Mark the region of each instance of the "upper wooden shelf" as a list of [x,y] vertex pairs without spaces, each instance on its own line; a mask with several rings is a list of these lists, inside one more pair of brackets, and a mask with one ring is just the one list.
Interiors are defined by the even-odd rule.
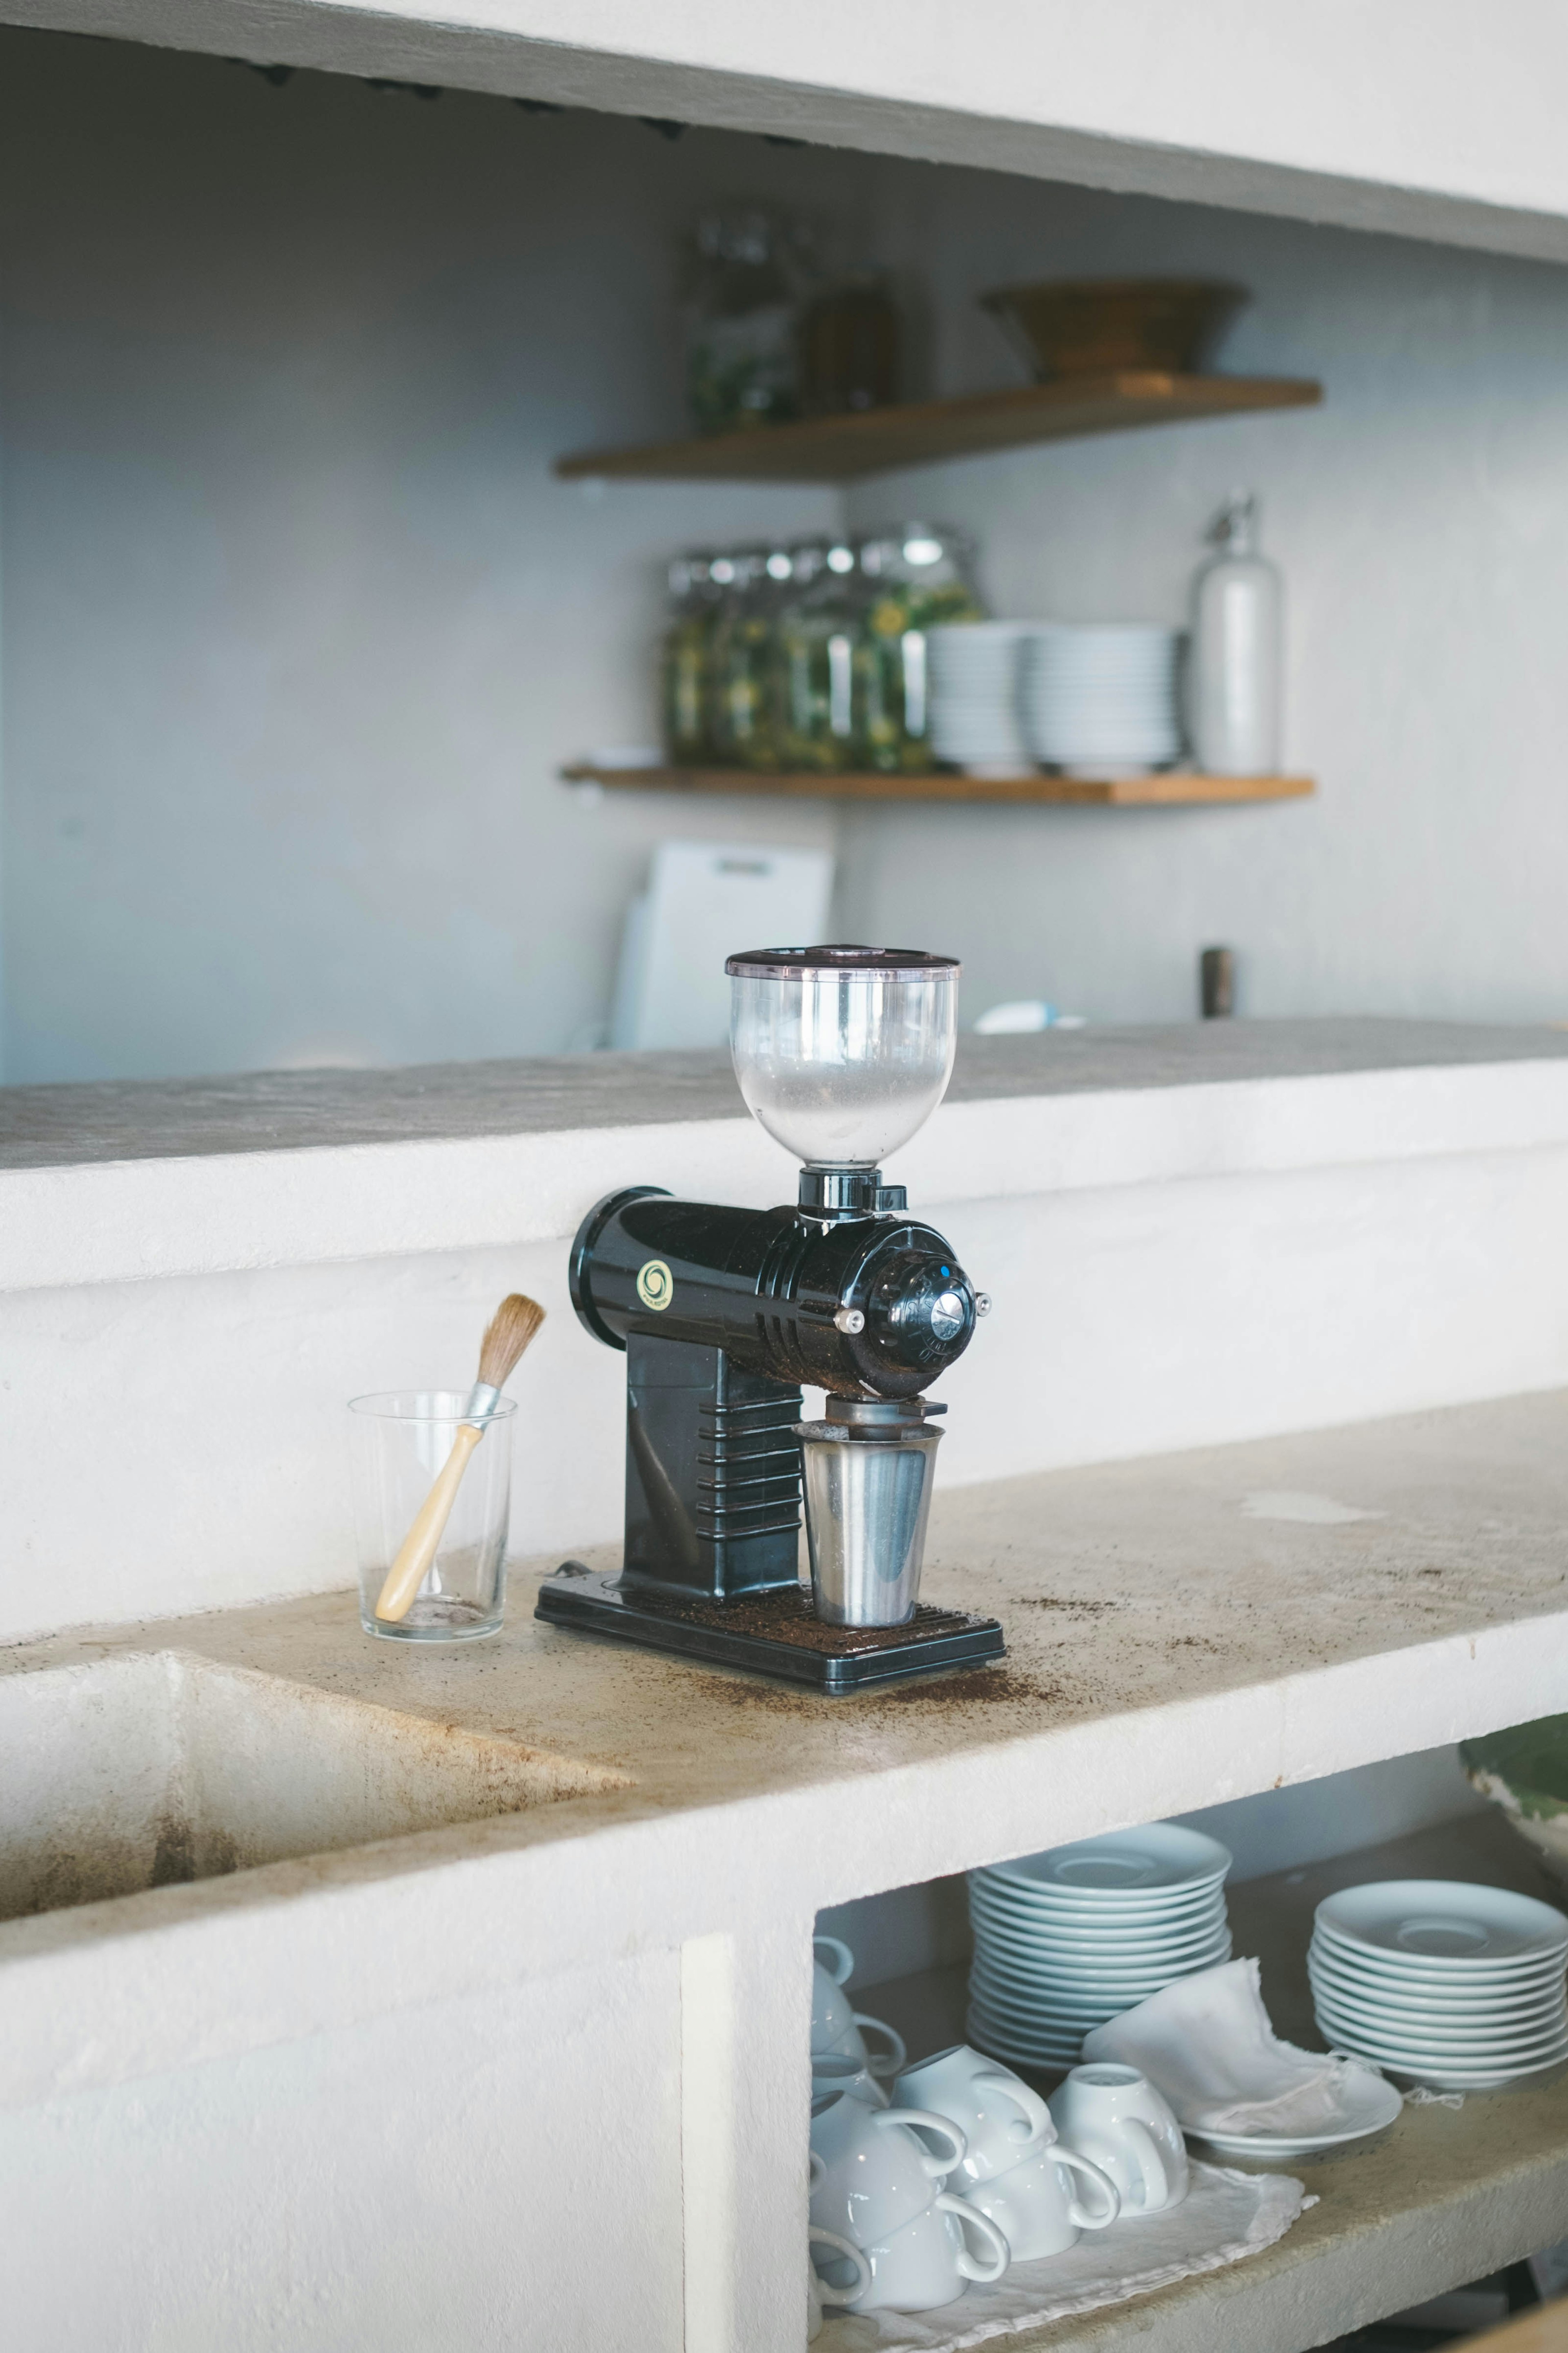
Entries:
[[1127,371],[756,428],[736,433],[575,454],[556,460],[554,472],[563,479],[600,478],[830,482],[1044,441],[1320,403],[1322,387],[1312,380]]
[[595,783],[618,789],[860,800],[999,802],[1100,806],[1167,806],[1269,802],[1310,796],[1315,788],[1311,778],[1293,776],[1215,776],[1174,770],[1118,779],[1089,780],[1034,772],[1009,777],[977,777],[952,772],[903,775],[660,767],[610,767],[575,762],[559,770],[563,781]]

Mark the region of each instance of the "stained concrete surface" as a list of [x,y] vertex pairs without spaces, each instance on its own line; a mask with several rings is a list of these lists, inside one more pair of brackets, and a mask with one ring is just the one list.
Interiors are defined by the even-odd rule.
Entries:
[[[834,1700],[752,1676],[542,1627],[531,1615],[535,1579],[552,1561],[517,1565],[503,1632],[490,1641],[417,1651],[367,1640],[347,1593],[48,1639],[0,1651],[0,1675],[147,1647],[151,1641],[627,1777],[631,1783],[514,1817],[506,1836],[528,1846],[623,1825],[957,1765],[973,1768],[991,1795],[946,1869],[1005,1846],[1010,1807],[1037,1820],[1042,1774],[1060,1796],[1129,1783],[1134,1820],[1383,1756],[1562,1706],[1568,1698],[1562,1632],[1568,1609],[1568,1393],[1551,1393],[1294,1437],[939,1492],[932,1514],[926,1598],[1001,1617],[1010,1649],[1002,1664]],[[951,1798],[944,1773],[921,1809],[874,1800],[889,1858],[881,1885],[927,1873],[897,1862],[939,1834]],[[1328,1494],[1365,1512],[1356,1520],[1274,1521],[1247,1516],[1247,1498],[1268,1491]],[[1477,1657],[1481,1633],[1512,1629],[1518,1642]]]
[[335,1852],[449,1823],[480,1820],[618,1785],[621,1778],[522,1746],[163,1647],[80,1660],[34,1674],[0,1678],[0,1772],[6,1796],[0,1829],[0,1921],[221,1876],[292,1857]]
[[[513,1134],[744,1116],[727,1050],[592,1054],[426,1065],[387,1070],[320,1070],[178,1080],[23,1086],[0,1089],[0,1168],[40,1168],[106,1162]],[[1110,1027],[998,1038],[961,1037],[949,1101],[959,1102],[1568,1057],[1568,1029],[1348,1018]]]

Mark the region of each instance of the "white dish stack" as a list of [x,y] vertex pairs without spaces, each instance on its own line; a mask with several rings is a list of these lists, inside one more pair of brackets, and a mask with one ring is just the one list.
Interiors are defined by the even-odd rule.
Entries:
[[1021,729],[1017,697],[1019,645],[1035,626],[1025,622],[992,621],[939,626],[927,634],[931,697],[931,741],[937,757],[979,777],[1027,776],[1034,765]]
[[1178,703],[1179,632],[1148,624],[1045,625],[1030,630],[1022,648],[1020,705],[1026,744],[1036,759],[1075,776],[1104,778],[1136,774],[1175,763],[1184,749]]
[[1337,1894],[1318,1906],[1309,1961],[1318,2026],[1331,2046],[1437,2089],[1480,2092],[1568,2062],[1564,1972],[1568,1960],[1568,1917],[1548,1905],[1505,1890],[1458,1882],[1372,1883]]
[[1085,2032],[1143,2000],[1176,1978],[1228,1959],[1232,1951],[1223,1884],[1233,1858],[1215,1840],[1173,1824],[1157,1824],[1086,1841],[969,1873],[969,1903],[974,1938],[967,2033],[973,2045],[992,2057],[1046,2070],[1076,2065]]

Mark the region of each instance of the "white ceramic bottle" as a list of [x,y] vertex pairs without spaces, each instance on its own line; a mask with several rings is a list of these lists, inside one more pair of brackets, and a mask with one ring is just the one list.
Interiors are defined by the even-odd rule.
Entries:
[[1258,501],[1253,493],[1237,491],[1226,500],[1205,534],[1218,552],[1200,567],[1194,580],[1188,706],[1194,755],[1201,771],[1217,776],[1259,776],[1278,773],[1280,753],[1283,589],[1279,573],[1258,550]]

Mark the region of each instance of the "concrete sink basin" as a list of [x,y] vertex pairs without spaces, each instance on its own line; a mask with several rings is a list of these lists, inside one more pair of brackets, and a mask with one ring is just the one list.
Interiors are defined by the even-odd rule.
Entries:
[[174,1650],[157,1650],[0,1677],[0,1921],[110,1898],[628,1786],[623,1775]]

